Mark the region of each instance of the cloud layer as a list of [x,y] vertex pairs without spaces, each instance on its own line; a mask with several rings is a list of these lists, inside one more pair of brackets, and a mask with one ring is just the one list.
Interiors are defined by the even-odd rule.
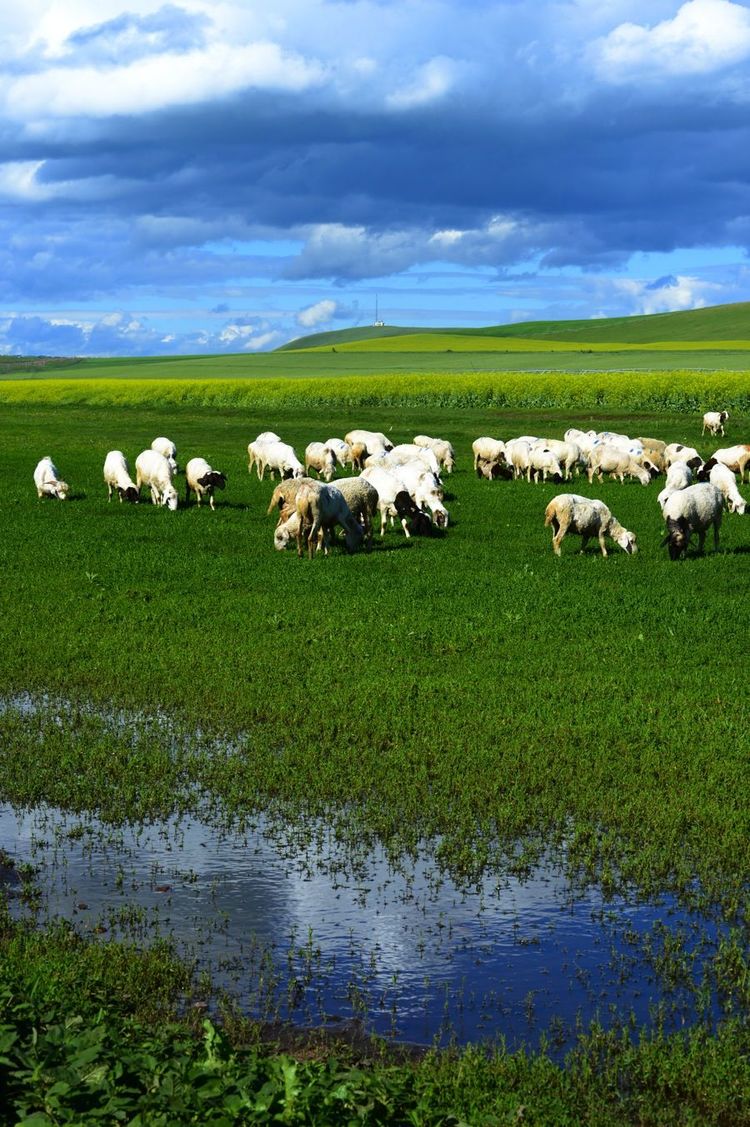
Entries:
[[[469,324],[479,311],[495,322],[555,309],[576,317],[744,298],[744,259],[750,240],[750,7],[732,0],[615,0],[605,5],[586,0],[463,3],[459,0],[279,0],[271,9],[230,0],[176,2],[81,0],[70,6],[35,0],[7,17],[0,38],[6,64],[0,83],[0,317],[0,349],[41,352],[58,339],[66,352],[227,350],[270,347],[304,330],[369,318],[374,295],[383,293],[390,320]],[[647,290],[666,275],[677,281]]]

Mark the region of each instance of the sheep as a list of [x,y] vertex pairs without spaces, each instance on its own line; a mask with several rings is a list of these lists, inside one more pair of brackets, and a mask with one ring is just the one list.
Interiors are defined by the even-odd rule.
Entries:
[[337,486],[348,506],[352,514],[362,525],[366,541],[370,546],[372,539],[372,523],[378,508],[379,495],[377,490],[372,483],[358,476],[339,480]]
[[214,496],[214,490],[218,488],[224,490],[226,483],[226,475],[220,471],[214,470],[206,460],[200,457],[195,457],[190,460],[185,467],[186,483],[185,503],[189,502],[191,490],[195,492],[198,506],[200,506],[203,495],[208,496],[211,509],[215,511]]
[[558,459],[552,451],[547,448],[546,443],[542,440],[537,442],[530,448],[529,457],[529,472],[533,475],[535,484],[539,483],[540,475],[542,475],[542,480],[546,482],[548,474],[555,476],[559,480],[563,480],[563,471]]
[[490,437],[484,436],[476,439],[472,444],[472,449],[474,457],[474,469],[476,470],[480,459],[488,461],[502,462],[507,460],[506,446],[503,441],[494,439]]
[[570,428],[564,432],[564,441],[572,443],[578,446],[584,456],[588,456],[598,436],[596,431],[592,430],[584,432],[577,428]]
[[275,432],[261,432],[255,439],[248,444],[248,471],[250,474],[255,466],[259,480],[261,478],[261,472],[263,448],[272,443],[282,442],[280,438]]
[[45,496],[56,497],[61,501],[66,499],[69,491],[69,485],[60,478],[59,472],[49,455],[40,460],[35,468],[33,476],[39,499]]
[[663,510],[667,528],[667,532],[660,546],[668,545],[670,560],[677,560],[687,550],[692,533],[697,531],[699,539],[699,552],[703,552],[707,529],[712,525],[714,532],[714,548],[719,549],[719,532],[725,500],[724,495],[718,487],[710,483],[699,483],[673,494],[665,503]]
[[321,442],[312,442],[306,447],[304,459],[304,470],[307,477],[311,468],[328,483],[333,479],[338,463],[337,456],[333,449]]
[[601,479],[602,473],[608,473],[614,477],[618,477],[623,485],[625,475],[635,477],[644,487],[650,483],[651,477],[649,471],[639,464],[629,452],[609,445],[600,445],[593,448],[589,460],[588,479],[591,484],[595,475]]
[[387,466],[397,467],[412,462],[416,462],[439,477],[440,467],[434,451],[429,447],[423,447],[413,444],[398,444],[385,454],[384,461]]
[[514,478],[520,477],[522,473],[526,473],[529,483],[531,479],[531,469],[530,460],[531,446],[526,440],[520,439],[514,439],[505,444],[505,456],[508,462],[512,465]]
[[729,512],[744,515],[746,510],[746,502],[737,489],[735,474],[724,464],[711,458],[703,466],[697,476],[700,481],[708,481],[719,488],[724,495],[727,506]]
[[[361,442],[355,442],[349,445],[350,453],[351,467],[359,472],[363,469],[367,460],[370,455],[365,443]],[[386,452],[379,447],[381,456]]]
[[325,445],[333,451],[340,465],[344,466],[351,463],[351,449],[348,443],[336,437],[325,440]]
[[443,502],[443,489],[439,478],[420,464],[415,462],[411,463],[407,462],[395,468],[396,474],[409,493],[416,505],[422,510],[429,509],[434,523],[439,528],[447,527],[449,520],[449,513]]
[[152,449],[141,452],[136,459],[136,487],[139,492],[144,483],[150,487],[152,503],[163,505],[173,512],[178,506],[178,496],[173,484],[173,469],[167,457]]
[[667,469],[674,461],[684,461],[694,470],[700,469],[703,460],[697,450],[678,443],[673,443],[666,446],[664,452],[664,459]]
[[649,448],[658,452],[663,455],[667,444],[661,440],[649,437],[640,437],[636,440],[641,443],[645,450]]
[[706,428],[714,436],[720,433],[723,437],[725,433],[724,424],[729,418],[729,413],[724,410],[720,411],[710,411],[703,414],[703,422],[702,435],[705,435]]
[[122,452],[118,450],[112,450],[106,455],[103,467],[103,476],[108,492],[108,502],[111,501],[113,490],[117,491],[121,504],[123,500],[133,503],[137,503],[139,499],[139,491],[131,478],[128,461]]
[[554,455],[562,468],[562,475],[565,480],[569,480],[573,475],[574,470],[580,465],[582,458],[581,448],[572,441],[564,441],[546,438],[541,440],[546,448]]
[[358,443],[364,444],[370,454],[375,453],[378,449],[382,449],[387,452],[393,448],[393,443],[381,432],[376,432],[360,429],[354,429],[344,436],[344,440],[350,447]]
[[501,477],[507,479],[513,476],[512,470],[504,460],[501,462],[494,460],[479,458],[476,463],[475,470],[478,478],[484,478],[488,480],[494,480]]
[[735,473],[740,473],[740,481],[744,483],[745,470],[750,460],[750,445],[743,444],[739,444],[729,448],[723,448],[715,451],[712,456],[715,461],[724,464]]
[[653,478],[666,471],[667,467],[666,465],[663,451],[657,447],[643,444],[643,453],[640,459],[640,464],[644,466],[649,472]]
[[327,555],[326,534],[337,524],[341,524],[345,531],[345,543],[348,552],[353,552],[361,545],[364,534],[362,527],[353,516],[341,492],[336,486],[314,482],[302,486],[296,495],[296,511],[299,521],[297,532],[297,551],[300,558],[303,553],[303,542],[307,543],[309,559],[313,557],[322,542],[324,550]]
[[275,472],[279,473],[280,478],[292,476],[297,477],[306,476],[304,468],[292,446],[282,442],[276,441],[261,444],[258,449],[259,466],[258,475],[260,480],[264,479],[266,468],[270,472],[272,479]]
[[440,470],[444,468],[446,473],[451,474],[455,466],[455,452],[451,443],[445,439],[434,438],[424,435],[417,435],[414,439],[414,445],[430,448],[436,456]]
[[683,490],[690,486],[692,483],[693,474],[691,468],[685,462],[676,462],[669,466],[667,473],[666,484],[664,488],[659,494],[657,498],[658,503],[663,510],[665,502],[676,492]]
[[401,479],[395,471],[390,471],[384,467],[376,466],[363,471],[361,477],[374,486],[378,493],[378,508],[381,516],[380,531],[381,538],[385,535],[388,518],[392,524],[397,516],[400,521],[405,535],[408,539],[411,535],[407,521],[412,520],[418,531],[422,531],[429,520],[421,511]]
[[598,447],[603,446],[612,447],[618,450],[626,452],[638,459],[643,454],[643,446],[639,439],[633,439],[626,435],[615,432],[603,431],[598,434],[592,446],[592,451]]
[[178,467],[176,459],[176,446],[170,439],[161,436],[154,439],[150,448],[166,457],[172,470],[173,475],[178,473]]
[[314,481],[310,478],[303,477],[299,478],[284,479],[274,488],[267,511],[267,516],[275,509],[282,511],[286,508],[293,510],[297,492],[302,485]]
[[551,500],[545,509],[545,527],[552,526],[553,532],[552,546],[556,555],[561,556],[561,542],[569,532],[582,536],[581,553],[583,553],[589,540],[595,535],[598,539],[602,555],[606,557],[605,535],[614,540],[628,555],[637,552],[636,536],[621,526],[603,501],[572,494],[559,494]]

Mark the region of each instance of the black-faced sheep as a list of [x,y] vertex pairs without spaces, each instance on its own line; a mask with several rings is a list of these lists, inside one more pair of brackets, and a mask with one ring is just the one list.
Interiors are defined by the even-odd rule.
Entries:
[[195,492],[198,506],[200,506],[203,496],[208,496],[211,509],[215,510],[214,499],[214,492],[217,488],[223,490],[226,485],[226,475],[220,471],[214,470],[206,460],[199,456],[190,460],[185,468],[186,482],[186,489],[185,500],[187,505],[191,491]]
[[135,504],[139,498],[139,492],[137,487],[130,476],[129,464],[123,453],[118,450],[112,450],[106,455],[103,468],[103,477],[108,490],[108,501],[111,501],[113,491],[117,492],[120,502],[124,500]]
[[703,552],[706,533],[709,527],[713,526],[715,550],[719,545],[719,533],[724,505],[724,496],[719,488],[710,483],[699,483],[677,492],[667,499],[663,507],[667,530],[661,546],[668,545],[670,559],[677,560],[687,550],[692,533],[697,532],[699,539],[699,550]]

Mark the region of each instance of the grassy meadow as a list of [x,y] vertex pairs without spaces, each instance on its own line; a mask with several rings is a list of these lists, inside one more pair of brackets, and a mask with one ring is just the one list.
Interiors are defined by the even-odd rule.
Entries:
[[[133,1074],[157,1067],[184,1101],[207,1070],[216,1083],[204,1091],[241,1121],[331,1122],[498,1123],[523,1119],[533,1123],[747,1122],[748,851],[750,811],[746,798],[749,692],[746,662],[750,519],[725,515],[720,549],[673,564],[660,544],[659,484],[480,482],[472,472],[471,441],[480,434],[560,436],[570,424],[693,443],[706,457],[718,443],[700,437],[700,411],[719,404],[733,410],[726,445],[750,436],[750,386],[745,373],[703,372],[555,376],[430,374],[363,376],[247,380],[222,360],[224,380],[210,380],[201,360],[92,366],[92,377],[0,381],[0,554],[6,579],[1,591],[0,795],[20,807],[48,802],[117,822],[199,810],[227,823],[262,811],[292,823],[303,840],[309,815],[324,815],[355,854],[382,839],[395,861],[430,850],[452,875],[470,882],[486,871],[526,871],[543,853],[557,853],[576,882],[637,898],[672,892],[732,927],[733,946],[722,967],[736,1023],[675,1037],[590,1034],[562,1068],[540,1056],[459,1054],[412,1065],[379,1064],[357,1074],[330,1061],[269,1065],[267,1055],[245,1057],[213,1034],[161,1026],[109,980],[105,1007],[80,1018],[86,1030],[99,1029],[100,1061],[131,1060]],[[274,518],[265,514],[272,485],[247,474],[246,445],[260,430],[275,429],[301,453],[308,441],[344,434],[352,425],[385,430],[395,443],[422,432],[449,438],[457,449],[457,471],[445,481],[451,524],[445,535],[408,541],[393,529],[368,552],[307,560],[272,549]],[[131,460],[159,433],[175,440],[181,465],[198,453],[229,475],[215,512],[183,504],[177,512],[108,502],[100,470],[107,450],[121,448]],[[70,939],[31,940],[5,920],[0,929],[6,952],[48,942],[44,957],[8,959],[0,980],[0,1029],[55,1028],[82,995],[54,984],[88,959]],[[602,497],[638,539],[639,553],[629,558],[613,545],[608,558],[570,538],[556,559],[542,515],[551,496],[566,490]],[[35,463],[49,453],[72,488],[67,502],[38,501],[31,478]],[[46,1076],[68,1082],[76,1067],[61,1053],[87,1050],[62,1034],[50,1042]],[[33,1090],[34,1059],[20,1058],[21,1035],[0,1061],[20,1091]],[[185,986],[166,964],[154,970],[155,996],[175,997]],[[146,1020],[151,1023],[152,1061],[135,1060]],[[155,719],[168,717],[176,738],[165,746]],[[249,1098],[266,1084],[268,1117]],[[103,1091],[114,1074],[104,1069],[95,1082]],[[120,986],[138,975],[123,964]],[[39,706],[24,712],[24,693]]]

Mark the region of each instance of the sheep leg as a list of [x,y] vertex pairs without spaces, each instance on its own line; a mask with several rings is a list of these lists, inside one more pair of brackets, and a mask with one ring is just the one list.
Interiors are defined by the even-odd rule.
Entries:
[[602,556],[606,558],[608,554],[606,549],[605,540],[605,535],[603,531],[600,531],[598,535],[598,540],[600,547]]
[[107,485],[108,491],[108,503],[111,502],[112,491],[112,487],[110,483],[108,481]]

